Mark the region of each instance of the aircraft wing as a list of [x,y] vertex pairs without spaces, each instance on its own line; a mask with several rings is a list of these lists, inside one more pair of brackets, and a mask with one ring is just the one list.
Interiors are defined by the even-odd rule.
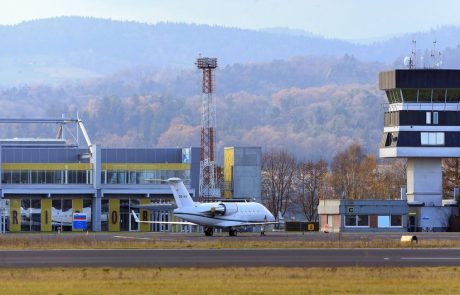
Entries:
[[278,224],[282,224],[285,222],[250,222],[246,223],[242,223],[237,226],[260,226],[267,225]]
[[135,212],[132,209],[132,213],[134,218],[137,223],[141,223],[158,224],[162,224],[181,225],[198,225],[196,224],[191,222],[187,222],[183,221],[182,222],[178,221],[141,221]]

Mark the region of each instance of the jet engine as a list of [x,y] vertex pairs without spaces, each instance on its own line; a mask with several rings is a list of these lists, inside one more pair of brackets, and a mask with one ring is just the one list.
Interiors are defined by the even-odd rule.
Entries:
[[212,217],[219,216],[224,216],[231,215],[237,212],[238,209],[236,204],[228,203],[220,203],[215,206],[214,206],[209,209],[209,212]]

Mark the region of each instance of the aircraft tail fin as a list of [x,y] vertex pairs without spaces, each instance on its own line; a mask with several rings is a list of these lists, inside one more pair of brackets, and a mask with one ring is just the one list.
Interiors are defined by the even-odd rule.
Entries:
[[170,187],[176,202],[176,204],[178,208],[185,207],[189,207],[193,206],[194,203],[183,182],[180,178],[169,178],[167,181]]
[[134,218],[137,223],[141,222],[140,221],[139,217],[137,215],[134,211],[133,209],[132,212]]

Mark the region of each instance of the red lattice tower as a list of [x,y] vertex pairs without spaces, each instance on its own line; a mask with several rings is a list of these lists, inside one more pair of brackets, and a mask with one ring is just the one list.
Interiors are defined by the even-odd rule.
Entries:
[[200,200],[205,201],[220,197],[220,192],[217,187],[217,183],[215,157],[215,139],[216,107],[213,100],[214,82],[214,71],[217,67],[217,58],[203,58],[201,57],[197,59],[196,66],[202,70],[202,110],[201,133],[201,150],[200,173],[200,177],[199,192]]

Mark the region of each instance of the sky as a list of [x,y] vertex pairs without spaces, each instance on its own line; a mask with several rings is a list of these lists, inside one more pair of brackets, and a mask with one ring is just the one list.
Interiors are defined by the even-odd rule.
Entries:
[[327,37],[358,41],[385,39],[392,36],[420,31],[428,31],[433,28],[449,25],[460,25],[460,1],[454,0],[0,0],[0,24],[9,25],[29,20],[72,15],[97,17],[118,20],[129,20],[153,24],[160,22],[179,22],[216,25],[253,29],[280,27],[299,29]]

